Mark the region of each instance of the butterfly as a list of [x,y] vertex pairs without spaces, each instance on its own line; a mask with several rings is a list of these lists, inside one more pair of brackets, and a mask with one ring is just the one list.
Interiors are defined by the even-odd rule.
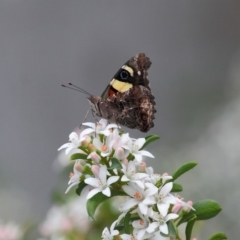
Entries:
[[[93,115],[106,119],[110,122],[118,124],[133,129],[138,129],[142,132],[148,132],[154,125],[153,121],[155,118],[154,114],[156,113],[155,105],[155,99],[151,92],[148,77],[148,72],[147,72],[151,65],[150,59],[143,53],[139,53],[127,61],[114,76],[104,91],[101,96],[94,96],[79,88],[83,92],[89,95],[88,98]],[[75,87],[77,87],[70,83],[69,84]]]

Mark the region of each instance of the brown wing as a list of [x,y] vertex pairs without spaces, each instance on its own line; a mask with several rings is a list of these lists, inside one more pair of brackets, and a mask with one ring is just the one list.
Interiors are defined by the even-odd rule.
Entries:
[[134,129],[138,129],[143,132],[149,131],[154,125],[153,121],[155,118],[154,114],[156,113],[154,97],[149,89],[143,86],[139,85],[140,86],[135,86],[123,93],[118,93],[110,98],[105,102],[108,107],[108,112],[115,113],[111,117],[111,121],[127,127]]

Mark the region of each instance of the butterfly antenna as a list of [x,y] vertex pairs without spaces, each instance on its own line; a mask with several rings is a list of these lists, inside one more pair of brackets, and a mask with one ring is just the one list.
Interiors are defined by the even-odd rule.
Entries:
[[88,115],[91,108],[91,106],[87,111],[87,112],[81,124],[80,123],[79,128],[80,130],[83,123],[84,123]]
[[69,88],[69,89],[77,91],[85,94],[91,96],[91,94],[85,90],[75,85],[70,82],[67,84],[71,86],[68,86],[63,84],[60,86],[64,87]]

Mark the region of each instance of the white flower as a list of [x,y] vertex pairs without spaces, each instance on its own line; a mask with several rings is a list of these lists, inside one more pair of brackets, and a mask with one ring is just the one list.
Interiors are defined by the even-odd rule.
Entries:
[[86,139],[85,138],[84,136],[89,134],[93,132],[95,130],[87,128],[89,129],[87,129],[83,130],[80,134],[78,138],[78,134],[76,132],[72,132],[69,136],[69,139],[70,143],[66,143],[61,146],[58,150],[58,151],[62,149],[66,148],[65,153],[66,154],[67,154],[73,149],[74,149],[78,148],[81,144],[82,141]]
[[93,189],[88,193],[87,198],[88,199],[92,198],[94,195],[100,192],[105,195],[109,197],[111,196],[111,192],[109,186],[113,183],[119,180],[119,176],[112,176],[107,179],[107,169],[105,165],[100,167],[99,174],[98,178],[94,178],[90,177],[86,179],[85,178],[85,183],[90,185],[94,187],[94,189]]
[[69,186],[65,192],[66,193],[74,186],[79,184],[81,175],[82,175],[82,173],[78,171],[76,167],[78,163],[79,162],[76,162],[73,168],[73,173],[70,174],[70,179],[68,183]]
[[156,194],[156,198],[155,198],[157,205],[157,207],[160,213],[164,216],[166,216],[169,208],[170,204],[174,204],[177,203],[176,197],[171,194],[170,193],[171,189],[172,191],[173,184],[174,183],[170,182],[161,187],[158,194]]
[[128,145],[131,140],[128,133],[122,134],[120,137],[118,129],[114,129],[111,135],[109,135],[111,143],[110,142],[111,149],[112,147],[115,151],[114,156],[121,160],[127,157],[129,153],[129,151],[125,148],[128,148]]
[[138,213],[141,218],[141,219],[133,221],[132,224],[133,228],[133,233],[134,237],[138,240],[148,239],[154,236],[154,234],[150,233],[149,233],[145,230],[148,228],[149,224],[149,222],[147,218],[145,218],[140,212]]
[[166,175],[162,175],[162,176],[159,174],[154,174],[154,169],[151,167],[147,167],[146,169],[146,173],[147,173],[149,177],[148,176],[147,180],[154,184],[156,184],[161,178],[162,180],[162,184],[163,184],[168,180],[172,179],[172,176]]
[[125,185],[122,187],[125,192],[130,196],[133,197],[129,199],[121,206],[121,210],[124,211],[126,211],[137,205],[139,209],[142,214],[146,215],[148,210],[148,205],[151,205],[155,203],[153,196],[158,190],[157,187],[156,187],[153,185],[149,188],[145,190],[141,188],[137,185],[133,183],[129,183],[129,185]]
[[144,150],[140,150],[143,146],[146,141],[145,138],[140,138],[136,140],[131,139],[131,140],[127,147],[124,147],[129,150],[135,158],[137,162],[141,162],[142,160],[142,156],[145,156],[153,158],[155,157],[149,152]]
[[22,238],[22,231],[19,226],[12,222],[8,222],[7,224],[4,224],[0,222],[0,240],[18,240]]
[[98,134],[100,133],[106,135],[107,137],[110,133],[109,129],[110,130],[112,128],[117,128],[119,127],[115,124],[108,124],[108,121],[105,119],[101,119],[97,124],[89,122],[84,123],[81,125],[89,126],[92,130]]
[[101,156],[104,157],[105,157],[111,154],[112,150],[111,137],[109,136],[107,136],[105,141],[104,142],[104,143],[100,141],[101,140],[97,137],[93,139],[93,145],[101,152]]
[[124,174],[121,179],[121,181],[125,182],[130,181],[130,182],[134,182],[140,187],[144,189],[144,183],[140,180],[146,178],[148,175],[145,173],[137,173],[136,168],[136,166],[134,162],[132,161],[130,161],[127,166],[127,167],[124,165],[122,165],[122,171]]
[[110,232],[107,227],[103,230],[102,237],[103,240],[112,240],[115,238],[113,237],[119,234],[119,231],[118,230],[114,230],[115,226],[117,222],[118,221],[114,221],[111,226],[110,228]]
[[147,229],[148,234],[149,233],[152,233],[158,230],[161,230],[159,231],[165,234],[168,234],[168,228],[166,223],[170,220],[175,219],[179,216],[177,215],[179,214],[171,213],[165,216],[163,216],[157,212],[152,211],[151,215],[149,216],[154,220],[155,220],[154,222],[150,223]]
[[122,240],[137,240],[133,235],[125,234],[121,234],[120,236]]

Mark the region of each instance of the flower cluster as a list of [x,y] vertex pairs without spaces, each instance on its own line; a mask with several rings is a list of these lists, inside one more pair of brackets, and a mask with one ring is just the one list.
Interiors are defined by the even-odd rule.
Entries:
[[94,219],[94,214],[96,209],[102,202],[111,197],[116,196],[126,196],[126,201],[119,206],[120,215],[117,220],[112,223],[110,229],[105,228],[102,233],[102,239],[109,240],[115,239],[132,240],[137,240],[148,239],[160,233],[164,237],[169,237],[179,239],[177,228],[181,223],[195,220],[198,212],[193,207],[192,201],[186,202],[178,195],[172,193],[182,191],[181,185],[172,182],[177,178],[184,173],[194,167],[197,163],[190,163],[183,166],[171,176],[166,173],[161,175],[154,173],[153,167],[149,167],[143,161],[143,157],[155,158],[151,153],[143,149],[151,142],[158,139],[158,136],[152,135],[145,138],[134,139],[130,137],[128,133],[123,133],[116,124],[107,124],[106,120],[102,119],[97,124],[91,123],[84,123],[83,125],[88,127],[79,134],[74,132],[69,135],[69,142],[61,146],[58,150],[65,149],[65,154],[69,154],[72,150],[71,160],[75,160],[73,171],[70,175],[69,186],[66,191],[67,193],[72,186],[78,185],[76,192],[80,195],[84,188],[88,187],[89,191],[87,195],[87,210],[90,217]]
[[12,222],[9,222],[5,224],[0,221],[0,240],[20,240],[22,238],[23,234],[23,232],[21,228],[16,224]]

